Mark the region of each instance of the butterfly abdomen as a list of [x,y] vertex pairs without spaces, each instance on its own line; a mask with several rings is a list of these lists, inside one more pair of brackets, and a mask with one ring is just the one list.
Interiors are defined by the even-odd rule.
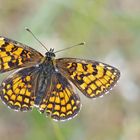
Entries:
[[37,94],[35,101],[35,105],[39,105],[43,98],[45,93],[46,93],[45,90],[46,92],[47,82],[47,78],[42,76],[44,75],[42,74],[40,74],[38,78],[39,80],[39,82],[37,86],[38,86],[37,90],[36,91],[36,96]]

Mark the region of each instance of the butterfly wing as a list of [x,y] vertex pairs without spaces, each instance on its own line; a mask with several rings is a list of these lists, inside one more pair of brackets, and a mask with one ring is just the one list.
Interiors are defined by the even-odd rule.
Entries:
[[0,73],[4,72],[18,68],[23,67],[26,65],[27,66],[29,65],[38,63],[41,59],[43,57],[42,54],[35,50],[23,44],[12,40],[4,37],[0,36]]
[[49,116],[55,120],[65,120],[73,118],[78,112],[80,109],[80,100],[78,95],[73,92],[73,88],[72,87],[65,77],[64,77],[58,72],[54,72],[51,77],[50,88],[49,87],[46,93],[46,96],[42,102],[41,103],[39,107],[40,112],[45,113],[47,113],[47,116]]
[[103,95],[103,94],[107,92],[115,85],[118,80],[120,76],[120,74],[119,70],[111,66],[100,62],[89,60],[78,59],[72,58],[61,58],[56,60],[56,65],[59,71],[65,75],[68,79],[72,81],[73,85],[74,83],[78,89],[87,96],[87,97],[92,98]]
[[31,110],[34,104],[35,95],[35,91],[37,80],[38,74],[36,70],[36,67],[28,67],[30,68],[25,68],[16,72],[12,74],[2,82],[2,84],[0,88],[0,96],[3,102],[8,105],[11,109],[18,110],[22,111]]

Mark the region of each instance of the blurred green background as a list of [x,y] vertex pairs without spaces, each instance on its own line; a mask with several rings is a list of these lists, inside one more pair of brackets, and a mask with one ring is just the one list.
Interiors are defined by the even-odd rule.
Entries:
[[[55,122],[41,114],[35,109],[31,112],[24,113],[20,112],[15,112],[9,109],[0,101],[0,139],[5,140],[79,140],[140,140],[140,109],[139,105],[140,101],[140,65],[139,61],[140,57],[140,0],[73,0],[69,1],[63,0],[42,0],[38,1],[32,0],[0,0],[0,34],[26,44],[34,48],[43,53],[45,51],[24,28],[29,27],[35,34],[48,48],[52,47],[58,50],[85,41],[87,45],[81,46],[59,53],[56,57],[73,57],[97,60],[107,63],[116,67],[121,70],[121,78],[116,87],[108,94],[102,98],[98,98],[95,100],[88,99],[79,92],[79,94],[83,106],[77,117],[69,121],[63,122]],[[1,81],[3,78],[1,75]]]

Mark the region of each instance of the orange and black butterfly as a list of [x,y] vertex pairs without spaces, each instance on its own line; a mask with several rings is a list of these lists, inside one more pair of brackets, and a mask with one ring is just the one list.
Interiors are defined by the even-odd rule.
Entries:
[[0,95],[1,99],[6,105],[12,109],[21,111],[25,111],[32,110],[33,107],[37,107],[41,113],[46,113],[46,116],[49,116],[55,120],[65,120],[70,119],[76,116],[81,106],[80,99],[77,93],[75,93],[73,89],[73,84],[85,95],[89,98],[94,98],[102,95],[109,91],[116,83],[120,76],[119,70],[111,66],[97,61],[80,59],[74,58],[63,58],[55,59],[54,49],[51,49],[45,53],[45,56],[33,49],[25,45],[7,38],[0,36],[0,73],[9,72],[7,71],[16,70],[11,75],[4,79],[0,87]]

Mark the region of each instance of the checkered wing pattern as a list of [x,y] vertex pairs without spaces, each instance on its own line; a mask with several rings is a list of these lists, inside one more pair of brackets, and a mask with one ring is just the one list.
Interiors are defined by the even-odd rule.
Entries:
[[35,93],[35,89],[37,81],[37,76],[38,74],[36,72],[35,67],[31,67],[29,68],[25,68],[16,72],[12,74],[2,82],[2,84],[0,88],[0,96],[3,102],[8,105],[11,109],[23,111],[31,110],[34,104]]
[[80,59],[68,58],[59,58],[61,59],[57,59],[56,62],[57,67],[68,79],[72,81],[72,83],[76,85],[78,89],[88,97],[91,98],[97,97],[102,95],[109,91],[116,83],[118,80],[120,76],[120,74],[119,70],[111,66],[100,62]]
[[41,54],[35,50],[23,44],[12,40],[4,37],[0,36],[0,73],[15,69],[25,66],[26,66],[37,63],[41,60],[42,56],[43,58],[42,54]]
[[52,78],[50,83],[50,87],[47,91],[46,96],[41,103],[39,107],[41,113],[46,113],[48,117],[49,116],[55,120],[65,120],[73,118],[78,112],[80,108],[80,100],[78,95],[74,93],[72,87],[65,77],[63,77],[60,73],[56,72],[52,74]]

